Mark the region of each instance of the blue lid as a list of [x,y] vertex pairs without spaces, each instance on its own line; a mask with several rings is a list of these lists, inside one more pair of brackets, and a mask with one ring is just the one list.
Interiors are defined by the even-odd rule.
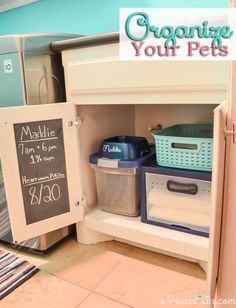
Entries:
[[[99,165],[99,159],[102,159],[112,163],[114,161],[116,161],[117,162],[117,168],[135,168],[142,166],[144,163],[153,157],[155,157],[155,152],[152,151],[152,152],[144,156],[134,160],[117,160],[106,158],[104,158],[100,152],[90,155],[89,161],[90,163],[95,165]],[[112,166],[114,167],[111,166],[111,168],[116,168],[116,167]]]
[[150,153],[150,148],[148,142],[145,137],[129,136],[117,136],[103,140],[102,144],[101,144],[99,152],[102,156],[103,157],[111,159],[130,160],[135,160]]

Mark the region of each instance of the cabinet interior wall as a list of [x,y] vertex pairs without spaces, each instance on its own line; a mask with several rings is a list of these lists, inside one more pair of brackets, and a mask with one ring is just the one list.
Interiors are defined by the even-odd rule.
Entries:
[[216,105],[199,105],[195,104],[191,105],[172,104],[164,105],[159,104],[157,105],[80,105],[77,107],[78,115],[82,121],[79,131],[81,162],[81,168],[83,180],[83,191],[87,199],[87,203],[88,207],[92,207],[96,205],[97,201],[95,175],[89,163],[89,156],[93,153],[98,151],[101,141],[106,138],[117,135],[131,135],[144,136],[153,144],[154,140],[150,131],[150,127],[154,128],[156,125],[160,124],[164,127],[176,124],[187,123],[200,124],[213,122],[213,111]]

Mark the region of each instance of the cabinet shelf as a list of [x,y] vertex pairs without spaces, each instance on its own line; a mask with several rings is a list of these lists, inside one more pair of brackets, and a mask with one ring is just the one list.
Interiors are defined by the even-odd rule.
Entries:
[[157,250],[189,258],[195,259],[195,260],[207,262],[208,258],[209,240],[210,239],[199,236],[177,231],[142,223],[139,217],[128,217],[105,212],[98,209],[96,209],[85,215],[84,223],[86,229],[102,233],[112,236],[117,240],[128,242],[141,247],[145,247],[152,250]]

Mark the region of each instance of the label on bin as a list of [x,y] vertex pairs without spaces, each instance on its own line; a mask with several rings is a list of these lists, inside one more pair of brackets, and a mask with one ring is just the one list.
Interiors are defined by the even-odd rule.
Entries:
[[116,153],[120,153],[122,152],[122,148],[121,150],[118,146],[111,146],[107,144],[106,143],[103,147],[103,152],[107,152],[111,153],[111,152]]

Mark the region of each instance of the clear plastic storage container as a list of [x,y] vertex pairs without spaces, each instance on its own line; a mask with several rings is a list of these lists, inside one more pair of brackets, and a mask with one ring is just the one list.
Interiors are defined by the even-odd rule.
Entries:
[[140,213],[140,184],[139,180],[140,172],[140,166],[155,154],[149,154],[136,160],[118,160],[99,157],[99,154],[90,155],[90,162],[95,171],[99,208],[105,211],[128,216],[138,216]]
[[138,216],[140,212],[139,199],[139,192],[138,173],[139,173],[137,168],[120,168],[116,169],[112,168],[107,168],[96,166],[94,166],[95,170],[98,199],[99,205],[102,210],[119,214],[131,216]]
[[142,222],[180,231],[207,237],[209,236],[211,209],[211,172],[194,171],[168,168],[157,166],[155,160],[150,160],[141,167],[141,220]]

